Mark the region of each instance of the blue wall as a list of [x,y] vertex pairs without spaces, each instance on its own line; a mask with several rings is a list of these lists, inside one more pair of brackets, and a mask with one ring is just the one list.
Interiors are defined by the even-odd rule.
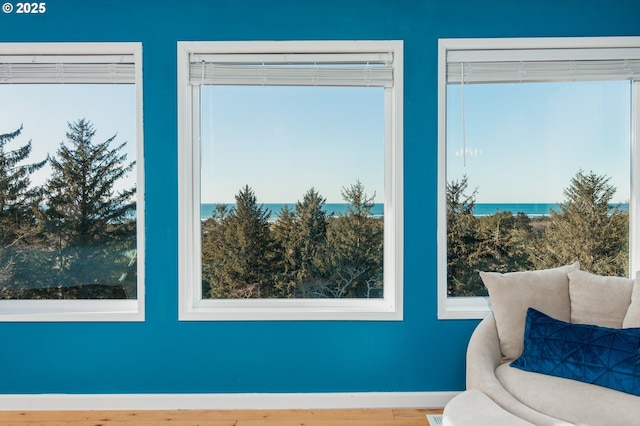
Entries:
[[[0,41],[139,41],[143,43],[145,161],[146,165],[147,319],[145,323],[0,323],[2,376],[0,393],[309,392],[416,391],[461,390],[464,386],[464,357],[466,344],[476,321],[437,321],[436,313],[437,75],[437,39],[441,37],[491,37],[640,35],[640,3],[636,0],[243,0],[65,0],[47,0],[47,12],[41,16],[0,14]],[[257,40],[262,39],[405,39],[405,317],[403,322],[177,322],[177,169],[176,42],[194,40]]]

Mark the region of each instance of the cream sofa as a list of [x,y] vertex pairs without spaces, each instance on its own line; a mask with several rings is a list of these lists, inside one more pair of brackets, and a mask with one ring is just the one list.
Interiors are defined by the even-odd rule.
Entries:
[[[625,328],[640,327],[640,279],[634,280],[616,277],[603,277],[581,271],[577,264],[541,271],[532,271],[502,274],[494,273],[480,273],[489,292],[493,312],[482,321],[473,332],[467,351],[467,391],[455,398],[445,407],[444,425],[515,425],[513,414],[519,419],[517,423],[546,426],[577,425],[640,425],[640,396],[577,380],[523,370],[510,365],[512,361],[529,353],[535,343],[525,343],[525,326],[530,327],[526,311],[531,307],[558,320],[573,324],[589,324],[610,328]],[[636,390],[640,387],[640,347],[635,347],[635,371],[630,374]],[[467,423],[465,419],[477,408],[473,421]],[[484,405],[496,405],[488,408],[479,407],[484,400],[478,396],[487,397]],[[488,414],[485,422],[481,416],[485,410]]]

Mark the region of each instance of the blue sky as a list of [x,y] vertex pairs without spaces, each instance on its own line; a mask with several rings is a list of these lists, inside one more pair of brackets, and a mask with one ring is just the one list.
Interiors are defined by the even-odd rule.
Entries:
[[[208,86],[203,89],[202,203],[233,202],[235,194],[246,184],[252,186],[260,203],[279,202],[296,202],[312,186],[330,202],[342,202],[341,189],[361,180],[368,195],[376,194],[375,202],[384,202],[384,88],[294,87],[252,87]],[[16,148],[32,140],[31,162],[39,161],[56,152],[68,129],[67,123],[82,118],[90,120],[97,131],[94,141],[101,142],[117,133],[116,142],[128,141],[126,149],[129,159],[135,159],[135,91],[133,85],[0,85],[0,133],[9,133],[23,125],[23,134],[7,148]],[[33,184],[42,184],[50,173],[48,167],[32,175]],[[135,185],[135,175],[131,174],[121,187]]]
[[312,187],[330,202],[343,202],[340,192],[343,187],[348,187],[359,179],[369,195],[376,194],[375,202],[383,202],[384,191],[384,88],[249,86],[208,86],[203,89],[203,130],[201,154],[202,158],[202,180],[201,199],[203,203],[231,203],[239,190],[247,184],[253,189],[260,203],[296,202]]
[[629,200],[630,110],[631,85],[629,81],[610,82],[535,83],[489,84],[466,85],[464,89],[465,116],[466,166],[462,155],[463,147],[461,109],[461,90],[459,84],[448,87],[447,181],[458,180],[465,174],[469,177],[469,190],[478,189],[477,203],[524,203],[528,202],[551,203],[564,201],[563,190],[569,186],[571,178],[580,170],[610,177],[610,183],[617,188],[613,202],[625,202]]
[[[296,202],[312,186],[331,202],[342,202],[340,190],[360,179],[369,195],[376,193],[376,202],[383,202],[384,173],[384,92],[381,88],[207,86],[203,90],[202,203],[233,202],[235,193],[246,184],[252,187],[261,203]],[[469,176],[470,188],[478,188],[477,202],[560,202],[565,198],[562,193],[578,170],[611,176],[611,183],[618,189],[614,201],[627,201],[629,197],[630,82],[581,82],[577,83],[538,83],[465,86],[466,167],[462,155],[460,86],[449,87],[447,179],[459,179],[465,174]],[[127,141],[128,159],[135,159],[135,94],[133,85],[6,85],[0,85],[0,133],[8,133],[23,125],[23,134],[7,148],[15,148],[33,140],[32,162],[38,161],[55,152],[67,132],[67,123],[83,117],[91,121],[97,131],[96,141],[103,141],[117,132],[117,142]],[[33,183],[42,183],[50,171],[43,170],[32,176]],[[136,177],[132,174],[122,185],[134,186]]]
[[[123,142],[127,142],[126,150],[128,160],[136,160],[136,103],[134,85],[115,85],[39,84],[35,85],[19,84],[0,84],[0,134],[13,132],[22,125],[23,129],[22,134],[8,145],[6,149],[15,149],[26,144],[29,140],[33,141],[30,162],[40,161],[46,158],[48,153],[54,156],[62,141],[66,141],[67,124],[84,117],[92,123],[96,132],[94,143],[102,142],[117,133],[113,148]],[[46,167],[31,175],[32,184],[42,184],[50,173],[50,169]],[[119,188],[135,186],[136,177],[135,173],[131,173],[126,180],[121,182]]]

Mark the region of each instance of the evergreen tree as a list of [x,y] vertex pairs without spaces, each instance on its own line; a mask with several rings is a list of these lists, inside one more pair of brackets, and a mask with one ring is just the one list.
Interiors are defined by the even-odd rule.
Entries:
[[628,231],[628,213],[622,210],[619,205],[612,206],[611,201],[617,189],[609,184],[609,178],[592,172],[586,173],[579,171],[571,180],[571,184],[564,192],[566,199],[560,206],[560,212],[553,211],[543,238],[538,240],[538,247],[532,253],[533,262],[538,267],[552,267],[579,261],[582,269],[598,274],[624,276],[628,275]]
[[229,213],[229,207],[225,204],[217,204],[211,218],[204,221],[201,231],[202,235],[202,255],[202,297],[207,298],[212,297],[212,290],[211,283],[216,281],[216,275],[220,267],[220,260],[224,259],[224,227],[223,222]]
[[302,201],[298,201],[296,207],[296,214],[298,219],[298,223],[296,235],[296,244],[299,257],[299,273],[298,282],[302,282],[318,273],[314,265],[316,261],[319,251],[326,239],[327,229],[327,214],[324,208],[326,200],[317,191],[312,188],[304,194]]
[[[130,251],[135,249],[135,221],[130,218],[135,211],[134,188],[116,191],[116,184],[133,170],[135,162],[127,162],[127,155],[121,152],[126,142],[112,148],[116,135],[100,143],[93,143],[95,131],[91,123],[83,118],[68,124],[67,141],[60,144],[55,156],[50,159],[53,174],[46,183],[47,207],[43,214],[49,239],[49,243],[55,254],[53,267],[55,280],[54,285],[58,287],[83,286],[92,284],[109,285],[118,284],[124,273],[130,269],[131,261]],[[128,297],[135,297],[135,287],[129,290]],[[86,296],[100,298],[100,294]],[[68,297],[63,292],[62,297]]]
[[325,281],[317,267],[326,239],[328,218],[324,207],[326,200],[312,187],[304,195],[302,200],[297,201],[295,211],[291,211],[286,205],[280,213],[279,218],[273,228],[274,237],[279,244],[282,252],[284,273],[282,277],[287,288],[287,297],[295,296],[301,298],[312,297],[311,290],[317,283]]
[[533,230],[531,224],[531,219],[523,213],[514,214],[506,211],[479,218],[477,234],[478,238],[478,248],[472,259],[478,263],[477,270],[488,271],[505,272],[526,270],[531,268],[529,257],[529,245],[532,239]]
[[290,298],[295,296],[295,290],[297,286],[298,274],[300,261],[299,252],[297,248],[297,230],[298,220],[294,210],[290,209],[288,205],[284,205],[278,214],[278,218],[271,228],[271,232],[276,245],[276,249],[280,254],[280,260],[281,264],[278,268],[280,272],[275,283],[277,297],[286,298]]
[[478,274],[477,255],[480,241],[478,233],[479,222],[473,213],[477,189],[470,194],[466,193],[468,186],[468,179],[465,175],[460,181],[454,181],[447,183],[446,191],[447,225],[447,290],[449,296],[472,296],[486,294],[486,290]]
[[366,195],[362,182],[358,181],[348,188],[343,188],[342,193],[343,199],[349,204],[347,213],[330,220],[327,230],[327,240],[323,257],[317,260],[322,263],[318,266],[329,279],[321,289],[317,288],[316,293],[322,292],[325,297],[382,297],[383,283],[383,232],[384,224],[383,219],[377,219],[373,217],[371,211],[375,194],[371,196]]
[[[236,204],[225,217],[219,219],[220,228],[213,227],[216,231],[203,242],[203,262],[212,265],[207,271],[203,271],[203,279],[209,285],[212,298],[270,298],[274,293],[274,277],[278,274],[277,265],[281,264],[278,259],[269,224],[270,211],[257,203],[257,199],[252,189],[246,186],[235,196]],[[206,227],[209,232],[213,228]]]
[[22,126],[11,133],[0,134],[0,286],[4,291],[8,288],[14,289],[29,286],[33,278],[30,273],[32,264],[38,254],[29,248],[38,242],[40,235],[39,229],[36,224],[35,215],[40,199],[41,191],[37,188],[31,188],[30,175],[44,166],[47,160],[29,164],[24,164],[30,155],[32,147],[31,141],[15,149],[8,149],[8,144],[22,134]]

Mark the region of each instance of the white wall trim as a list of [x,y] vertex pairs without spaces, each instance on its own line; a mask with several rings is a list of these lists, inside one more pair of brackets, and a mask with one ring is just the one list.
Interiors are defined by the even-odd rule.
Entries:
[[459,391],[446,391],[444,392],[372,392],[350,393],[277,393],[231,394],[58,394],[38,394],[0,395],[0,410],[5,411],[68,410],[176,410],[180,409],[203,410],[294,409],[324,409],[411,408],[443,408]]

